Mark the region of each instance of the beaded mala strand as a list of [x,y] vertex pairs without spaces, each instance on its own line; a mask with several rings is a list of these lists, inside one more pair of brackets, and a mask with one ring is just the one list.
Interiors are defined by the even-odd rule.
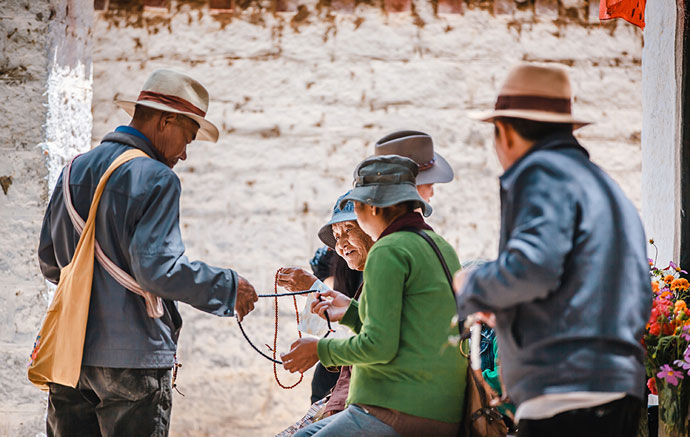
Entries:
[[[283,385],[279,379],[277,372],[277,364],[276,359],[277,349],[278,327],[279,314],[278,307],[278,295],[277,284],[279,269],[276,273],[274,281],[274,289],[275,299],[274,297],[275,321],[274,340],[272,349],[273,355],[273,366],[274,376],[277,383],[282,389],[292,389],[301,383],[303,379],[303,373],[300,373],[300,378],[294,385],[288,386]],[[297,325],[299,325],[299,312],[295,295],[292,296],[295,310]],[[299,339],[302,337],[301,331],[298,330]]]
[[[274,280],[274,294],[259,294],[258,298],[274,298],[275,320],[273,349],[268,344],[264,345],[272,352],[273,356],[271,357],[267,355],[254,345],[245,332],[239,319],[237,317],[238,326],[245,339],[255,351],[268,360],[273,362],[274,377],[279,386],[284,389],[292,389],[301,383],[303,379],[303,373],[300,374],[300,379],[292,386],[284,386],[279,379],[277,372],[277,365],[284,363],[276,359],[279,315],[278,306],[278,297],[292,296],[295,309],[296,321],[298,326],[300,321],[296,297],[298,295],[303,295],[319,291],[317,290],[307,290],[294,292],[278,293],[277,286],[278,275],[280,270],[277,270]],[[183,366],[177,360],[177,355],[175,355],[172,376],[172,388],[176,390],[180,395],[185,396],[179,390],[176,383],[178,368]],[[325,312],[325,318],[327,322],[327,331],[323,338],[328,337],[331,333],[336,331],[332,328],[329,314]],[[302,335],[298,327],[298,336],[302,339]],[[319,301],[323,300],[319,295]]]
[[[303,378],[303,373],[300,378],[293,386],[286,386],[282,384],[277,375],[277,365],[281,365],[284,363],[276,359],[277,349],[278,323],[279,316],[278,307],[278,297],[292,296],[296,314],[297,325],[299,325],[299,312],[296,299],[296,295],[303,295],[319,291],[317,290],[307,290],[294,292],[278,293],[277,288],[279,269],[276,273],[274,281],[274,294],[259,294],[258,298],[274,298],[275,318],[275,324],[273,348],[266,344],[264,345],[273,353],[272,357],[266,354],[255,345],[249,338],[244,330],[239,318],[237,318],[238,326],[244,338],[253,349],[262,356],[273,363],[275,379],[280,387],[284,389],[292,389],[302,382]],[[335,332],[331,325],[330,319],[326,311],[325,316],[327,323],[328,329],[323,338],[325,338],[333,332]],[[299,338],[302,338],[301,331],[298,330]],[[322,301],[320,295],[318,300]]]

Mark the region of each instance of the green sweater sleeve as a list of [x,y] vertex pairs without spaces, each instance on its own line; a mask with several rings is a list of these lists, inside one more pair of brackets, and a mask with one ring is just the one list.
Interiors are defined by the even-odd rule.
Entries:
[[407,252],[403,249],[390,245],[383,244],[372,248],[368,256],[364,272],[364,286],[359,305],[359,317],[361,321],[361,327],[356,335],[346,339],[321,339],[318,344],[318,356],[324,366],[388,363],[396,356],[399,347],[400,329],[404,284],[410,268]]
[[352,299],[350,304],[348,308],[339,323],[352,329],[355,333],[359,333],[361,329],[362,324],[361,320],[359,316],[359,305],[358,300]]

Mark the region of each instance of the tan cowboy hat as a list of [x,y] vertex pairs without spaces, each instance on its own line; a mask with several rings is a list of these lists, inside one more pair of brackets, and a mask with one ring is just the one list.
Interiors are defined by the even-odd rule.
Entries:
[[574,118],[571,111],[572,92],[568,74],[563,68],[554,66],[533,64],[521,64],[511,70],[500,91],[493,111],[471,114],[471,118],[487,122],[493,122],[496,117],[510,117],[550,123],[572,123],[574,130],[591,123]]
[[153,72],[146,81],[137,100],[115,100],[116,104],[126,111],[132,117],[137,104],[163,111],[182,114],[196,121],[200,127],[196,139],[200,140],[216,142],[219,136],[218,128],[204,118],[208,109],[209,101],[209,95],[206,89],[196,80],[185,74],[166,69],[160,69]]
[[434,152],[433,143],[431,136],[423,132],[408,130],[394,132],[380,139],[375,146],[375,156],[390,155],[397,155],[407,157],[415,161],[419,167],[419,172],[416,179],[417,185],[421,185],[435,183],[444,183],[452,181],[454,176],[454,172],[446,160],[439,154]]

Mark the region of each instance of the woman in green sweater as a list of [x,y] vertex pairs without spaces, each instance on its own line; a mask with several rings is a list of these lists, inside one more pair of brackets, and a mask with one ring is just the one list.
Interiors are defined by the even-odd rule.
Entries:
[[346,339],[301,339],[293,344],[290,352],[282,356],[285,368],[292,372],[304,372],[320,360],[324,366],[353,365],[347,409],[301,430],[297,435],[339,436],[358,435],[457,435],[463,411],[467,362],[457,349],[449,345],[448,337],[456,332],[451,327],[451,319],[455,313],[454,299],[440,261],[427,241],[409,230],[424,230],[439,248],[452,274],[461,267],[452,247],[429,227],[415,210],[420,207],[427,216],[432,208],[420,198],[415,187],[415,177],[419,168],[413,160],[394,155],[367,158],[357,167],[354,190],[341,202],[354,201],[358,224],[375,242],[370,251],[364,268],[364,287],[359,303],[331,290],[321,294],[328,299],[312,309],[321,314],[327,310],[330,318],[352,328],[357,335]]

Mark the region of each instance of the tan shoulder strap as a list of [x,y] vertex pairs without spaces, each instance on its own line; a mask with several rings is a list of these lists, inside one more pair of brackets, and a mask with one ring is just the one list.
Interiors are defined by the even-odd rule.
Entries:
[[[110,260],[96,241],[95,246],[95,256],[104,269],[123,287],[141,296],[145,299],[147,314],[152,318],[160,318],[164,313],[162,299],[142,289],[133,277],[123,270]],[[110,165],[100,180],[93,198],[89,214],[89,220],[93,211],[94,218],[106,183],[113,171],[121,165],[130,160],[139,157],[149,157],[143,151],[136,149],[131,149],[118,156]],[[69,187],[71,167],[75,157],[65,168],[63,172],[63,195],[68,214],[77,233],[81,235],[86,224],[74,207]]]

